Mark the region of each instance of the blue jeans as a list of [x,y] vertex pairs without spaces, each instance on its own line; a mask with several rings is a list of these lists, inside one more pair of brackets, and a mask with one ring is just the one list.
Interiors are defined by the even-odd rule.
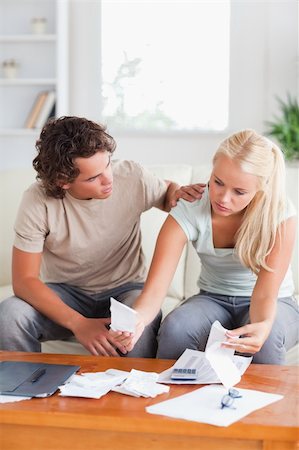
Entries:
[[[13,296],[0,303],[0,348],[3,350],[14,351],[37,352],[41,352],[41,342],[52,340],[57,340],[69,338],[73,335],[71,331],[57,324],[40,313],[25,301],[17,297]],[[110,296],[124,304],[131,306],[140,293],[143,287],[143,283],[130,283],[111,289],[99,294],[89,294],[76,287],[65,284],[47,283],[47,286],[57,293],[57,294],[64,303],[84,316],[90,318],[106,318],[110,317]],[[152,358],[156,357],[157,343],[156,338],[160,324],[162,314],[158,314],[154,321],[146,327],[143,334],[132,351],[125,356]]]
[[[233,329],[244,325],[249,322],[249,313],[250,297],[234,297],[201,291],[200,293],[187,300],[180,306],[169,314],[162,323],[158,337],[158,345],[157,358],[177,359],[187,348],[204,351],[212,323],[217,319],[226,329]],[[278,299],[276,317],[270,335],[259,352],[254,355],[253,363],[275,364],[282,365],[285,360],[285,353],[298,342],[299,316],[296,300],[292,297]]]

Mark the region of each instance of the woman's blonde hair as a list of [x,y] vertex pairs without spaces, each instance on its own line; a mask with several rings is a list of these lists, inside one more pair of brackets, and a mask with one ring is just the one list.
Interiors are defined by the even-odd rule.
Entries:
[[257,274],[261,268],[272,271],[266,262],[267,255],[272,251],[279,227],[284,218],[286,200],[285,191],[285,165],[282,150],[267,138],[258,134],[253,130],[247,129],[234,134],[223,141],[220,145],[213,159],[214,164],[220,155],[224,155],[239,163],[242,171],[257,176],[258,180],[258,191],[247,207],[243,219],[242,224],[237,233],[236,251],[242,263]]

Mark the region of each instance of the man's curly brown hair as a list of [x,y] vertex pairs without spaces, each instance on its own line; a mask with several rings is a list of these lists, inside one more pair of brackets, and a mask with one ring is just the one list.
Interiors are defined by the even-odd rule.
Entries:
[[73,182],[79,174],[79,170],[75,165],[75,159],[79,157],[87,158],[90,157],[99,151],[113,153],[116,146],[114,139],[104,131],[107,129],[101,125],[84,118],[69,116],[65,116],[60,118],[48,121],[42,130],[39,138],[36,143],[36,147],[38,154],[33,161],[33,166],[37,173],[37,179],[41,181],[45,189],[47,195],[56,198],[63,198],[65,195],[65,191],[61,186],[65,184]]

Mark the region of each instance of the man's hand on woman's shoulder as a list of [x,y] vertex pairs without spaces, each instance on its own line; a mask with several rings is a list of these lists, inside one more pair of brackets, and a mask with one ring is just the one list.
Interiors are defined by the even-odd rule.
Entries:
[[196,200],[201,199],[203,193],[206,186],[206,184],[202,183],[195,183],[197,184],[192,184],[184,186],[182,186],[174,192],[174,197],[171,201],[170,203],[172,207],[176,206],[178,200],[181,198],[187,201],[192,202]]

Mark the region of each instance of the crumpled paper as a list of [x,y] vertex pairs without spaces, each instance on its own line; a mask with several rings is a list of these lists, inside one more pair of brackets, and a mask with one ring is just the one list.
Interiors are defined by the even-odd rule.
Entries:
[[89,373],[84,373],[81,375],[74,375],[69,379],[67,383],[59,387],[61,396],[69,396],[91,398],[98,399],[109,392],[110,390],[135,397],[150,397],[152,398],[158,395],[169,391],[169,387],[156,382],[159,375],[156,373],[152,373],[140,371],[134,369],[130,372],[121,371],[116,369],[110,369],[105,372]]

